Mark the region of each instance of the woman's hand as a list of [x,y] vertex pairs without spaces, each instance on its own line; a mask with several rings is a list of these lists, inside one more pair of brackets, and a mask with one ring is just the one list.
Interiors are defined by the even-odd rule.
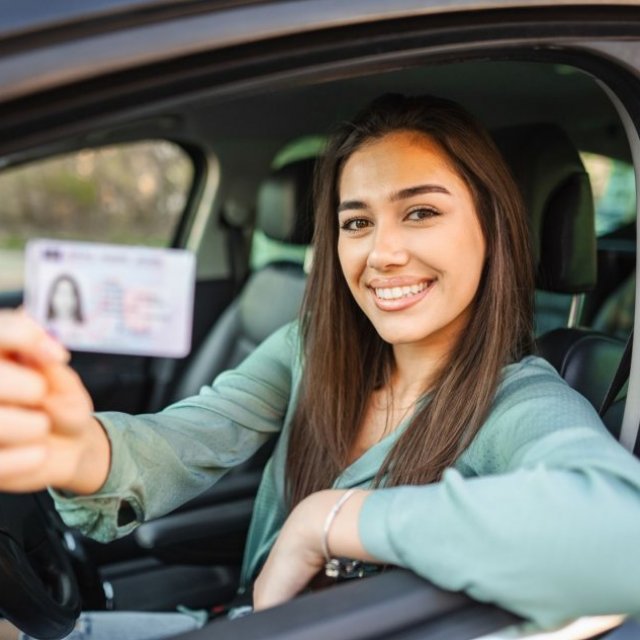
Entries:
[[106,479],[110,460],[109,442],[103,429],[92,416],[92,403],[88,393],[77,375],[68,365],[69,353],[23,311],[1,311],[0,316],[0,491],[19,492],[37,491],[50,486],[79,493],[90,493],[99,489]]
[[[287,519],[254,585],[253,597],[255,610],[264,609],[287,601],[303,590],[318,572],[324,568],[325,560],[322,547],[323,532],[326,519],[332,508],[345,492],[341,490],[327,490],[310,495],[296,506]],[[362,490],[355,493],[342,507],[336,516],[329,531],[328,544],[332,556],[347,557],[372,562],[377,561],[365,551],[360,542],[358,531],[358,520],[362,504],[370,492]]]

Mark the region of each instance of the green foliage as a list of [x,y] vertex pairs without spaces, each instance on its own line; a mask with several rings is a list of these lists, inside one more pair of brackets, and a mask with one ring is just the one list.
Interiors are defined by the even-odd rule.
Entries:
[[72,208],[77,210],[88,209],[98,206],[98,188],[95,182],[89,178],[79,176],[76,174],[64,171],[60,171],[46,176],[43,182],[50,198],[67,200]]
[[49,237],[159,246],[167,245],[184,208],[193,177],[192,163],[182,149],[165,141],[151,141],[76,152],[5,171],[0,175],[0,248],[21,249],[30,237]]
[[0,290],[18,290],[23,284],[23,248],[29,239],[39,237],[151,246],[168,246],[178,220],[184,209],[193,178],[193,167],[190,158],[176,145],[163,141],[151,141],[79,151],[0,172]]

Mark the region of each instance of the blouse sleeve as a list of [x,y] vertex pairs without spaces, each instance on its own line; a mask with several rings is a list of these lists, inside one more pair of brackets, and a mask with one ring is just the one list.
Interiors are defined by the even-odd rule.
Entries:
[[249,458],[260,446],[281,429],[291,396],[293,363],[298,354],[296,325],[288,325],[275,333],[259,347],[237,368],[219,375],[212,385],[203,387],[199,394],[176,403],[156,414],[134,416],[113,412],[96,414],[110,440],[112,452],[111,468],[105,485],[96,493],[89,496],[72,496],[51,490],[57,508],[65,523],[100,541],[108,541],[128,533],[140,523],[167,513],[211,486],[228,470]]
[[365,500],[358,524],[365,550],[383,562],[409,568],[444,589],[464,591],[477,600],[492,602],[548,628],[578,616],[617,613],[640,615],[640,463],[608,434],[591,405],[541,362],[516,375],[500,390],[490,417],[460,461],[460,468],[447,470],[441,482],[425,486],[389,488],[375,491]]

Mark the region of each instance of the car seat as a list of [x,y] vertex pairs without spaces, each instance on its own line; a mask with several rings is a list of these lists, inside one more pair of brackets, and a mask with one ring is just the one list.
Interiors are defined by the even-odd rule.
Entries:
[[[262,470],[277,441],[274,437],[244,463],[233,468],[216,484],[171,514],[141,525],[132,535],[139,546],[156,556],[171,561],[177,549],[198,541],[200,545],[192,557],[205,564],[228,564],[232,573],[234,564],[240,565],[244,544],[244,539],[253,510],[253,502],[262,474]],[[213,326],[189,364],[171,397],[173,401],[199,393],[201,387],[210,384],[219,373],[238,364],[261,342],[277,329],[297,317],[303,297],[306,277],[302,263],[289,260],[276,260],[265,264],[251,273],[236,298]],[[269,239],[290,245],[308,246],[312,242],[313,216],[311,197],[315,159],[305,159],[292,162],[272,173],[259,188],[256,205],[256,227]]]
[[[594,288],[597,276],[597,258],[593,203],[588,176],[577,151],[565,133],[555,125],[538,124],[501,130],[495,137],[520,187],[529,215],[535,262],[537,287],[541,290],[574,295],[574,315],[566,320],[571,326],[553,329],[539,336],[536,342],[538,354],[548,360],[571,386],[582,394],[599,410],[616,371],[624,350],[624,342],[616,337],[577,326],[578,297]],[[623,404],[619,402],[613,405],[604,417],[605,423],[615,436],[619,434]],[[537,309],[537,314],[544,315],[547,309]]]
[[[174,390],[171,399],[176,400],[198,393],[201,387],[211,383],[220,372],[237,365],[267,337],[280,327],[296,318],[301,304],[306,280],[303,265],[297,262],[279,260],[267,264],[251,273],[238,295],[209,332],[198,351],[192,359]],[[290,163],[272,173],[259,188],[256,206],[256,228],[270,239],[288,244],[310,245],[313,231],[313,219],[311,191],[315,159],[305,159]]]
[[[580,306],[585,294],[595,286],[597,277],[596,242],[594,222],[594,204],[588,175],[577,151],[565,132],[555,124],[537,123],[532,125],[518,126],[497,130],[494,137],[520,188],[528,214],[536,275],[536,288],[540,294],[536,301],[536,326],[539,334],[557,326],[574,326],[578,324]],[[556,297],[543,294],[560,294],[571,298],[571,312],[567,313],[566,303]]]

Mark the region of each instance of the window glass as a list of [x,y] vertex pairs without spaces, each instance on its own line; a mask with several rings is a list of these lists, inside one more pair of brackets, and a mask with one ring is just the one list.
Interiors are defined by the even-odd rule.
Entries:
[[164,247],[170,243],[192,187],[194,172],[192,160],[181,147],[166,141],[147,141],[83,150],[3,171],[0,175],[0,291],[22,289],[24,245],[30,238],[39,237]]
[[596,220],[596,232],[598,236],[604,235],[626,225],[635,219],[636,203],[635,177],[633,167],[628,163],[592,153],[580,153],[581,157],[589,176],[594,197]]
[[599,288],[596,307],[592,311],[591,324],[595,329],[626,340],[633,327],[635,303],[636,274],[635,265],[635,246],[636,190],[633,166],[628,163],[597,155],[581,154],[591,180],[596,210],[596,230],[598,236],[609,236],[600,241],[598,246],[606,252],[607,259],[599,262]]

